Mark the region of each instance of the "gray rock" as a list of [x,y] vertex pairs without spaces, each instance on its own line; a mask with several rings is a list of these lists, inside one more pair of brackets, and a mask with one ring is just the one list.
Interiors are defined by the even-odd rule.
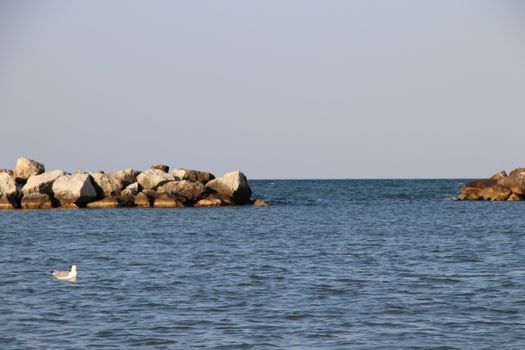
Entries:
[[149,169],[137,175],[137,181],[145,190],[154,189],[170,181],[174,181],[175,177],[172,175],[157,169]]
[[16,181],[21,182],[26,181],[30,176],[42,174],[45,170],[44,165],[40,163],[25,157],[22,157],[17,159],[15,168],[13,174]]
[[171,193],[183,198],[181,198],[184,203],[190,204],[195,202],[202,198],[206,195],[208,191],[202,183],[198,182],[192,182],[185,180],[179,181],[171,181],[157,188],[157,192],[162,193]]
[[0,192],[10,198],[15,197],[17,196],[18,192],[16,183],[12,176],[11,176],[6,172],[2,172],[4,173],[0,173]]
[[206,185],[206,187],[214,192],[216,197],[218,197],[224,201],[230,201],[234,204],[248,204],[250,201],[250,197],[252,192],[245,175],[239,171],[235,171],[226,174],[221,177],[211,180]]
[[24,196],[29,194],[38,193],[52,195],[52,186],[54,182],[57,178],[66,174],[63,170],[55,170],[50,172],[45,172],[39,175],[34,175],[29,177],[26,184],[22,187],[22,192]]
[[74,174],[72,175],[64,175],[57,178],[53,184],[52,189],[55,197],[59,202],[61,206],[68,206],[72,204],[80,207],[96,199],[97,195],[96,189],[92,183],[91,178],[88,174]]
[[208,172],[189,169],[181,168],[177,168],[170,172],[170,174],[174,175],[177,179],[182,180],[186,180],[194,182],[200,182],[205,184],[211,180],[215,179],[215,177],[212,173]]
[[139,182],[135,182],[127,186],[123,191],[122,189],[121,195],[125,195],[130,196],[128,195],[134,196],[138,194],[141,190],[141,186],[137,183]]
[[125,169],[124,169],[108,173],[107,175],[117,180],[118,181],[120,181],[123,188],[137,181],[137,176],[140,172],[135,170],[131,168],[127,168]]
[[118,177],[111,176],[101,172],[96,172],[90,174],[93,180],[93,184],[97,192],[97,197],[100,198],[111,197],[120,195],[123,186],[122,179]]

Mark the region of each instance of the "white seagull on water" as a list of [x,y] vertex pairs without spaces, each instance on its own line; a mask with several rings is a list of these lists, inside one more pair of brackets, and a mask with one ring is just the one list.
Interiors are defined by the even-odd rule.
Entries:
[[49,271],[56,279],[63,280],[75,281],[77,277],[77,266],[72,264],[71,271],[61,271],[51,270]]

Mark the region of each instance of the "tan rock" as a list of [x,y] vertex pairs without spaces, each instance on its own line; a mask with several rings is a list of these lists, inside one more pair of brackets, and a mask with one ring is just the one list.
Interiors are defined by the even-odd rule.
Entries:
[[137,175],[137,181],[145,190],[154,189],[170,181],[174,181],[175,177],[172,175],[157,169],[149,169]]
[[222,201],[220,199],[216,198],[207,198],[197,201],[194,205],[194,207],[198,208],[211,207],[219,207],[222,205]]
[[513,192],[514,193],[521,195],[525,195],[525,177],[512,176],[508,176],[503,178],[500,178],[497,182],[498,184],[507,188]]
[[16,209],[17,207],[17,206],[16,202],[11,199],[13,198],[8,197],[6,194],[2,193],[0,193],[0,210],[7,209]]
[[142,207],[142,208],[151,206],[150,200],[147,195],[142,192],[139,192],[135,197],[134,201],[134,205],[137,207]]
[[523,197],[517,194],[513,193],[510,193],[512,194],[508,197],[507,201],[522,201],[523,199]]
[[45,171],[44,165],[40,163],[25,157],[22,157],[17,159],[15,168],[13,174],[16,181],[21,182],[26,181],[30,176],[35,175],[39,175]]
[[180,201],[172,194],[168,193],[164,193],[157,197],[154,202],[154,207],[157,208],[179,208],[184,207],[184,204]]
[[483,200],[500,201],[504,201],[508,199],[512,192],[507,188],[503,186],[496,184],[495,185],[481,189],[480,193],[479,194]]
[[252,192],[249,186],[245,175],[239,171],[235,171],[226,174],[221,177],[211,180],[206,184],[206,188],[210,189],[216,196],[226,201],[231,200],[235,204],[248,204],[250,201],[250,197]]
[[251,203],[255,206],[268,206],[272,205],[268,202],[262,199],[256,198],[258,199],[256,199]]
[[53,208],[52,200],[49,195],[45,194],[37,193],[33,193],[22,197],[21,206],[22,209],[48,209]]
[[116,197],[109,197],[101,200],[96,201],[88,203],[86,206],[88,208],[95,208],[99,209],[104,208],[115,208],[120,207],[120,202],[118,198]]

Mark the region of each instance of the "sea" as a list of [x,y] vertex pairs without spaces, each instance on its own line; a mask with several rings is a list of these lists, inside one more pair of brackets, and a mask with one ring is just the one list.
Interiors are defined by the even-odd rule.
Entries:
[[[462,349],[525,349],[525,202],[464,202],[454,200],[466,179],[439,180],[250,180],[254,195],[272,202],[270,207],[233,207],[192,209],[71,209],[0,211],[0,349]],[[68,270],[73,263],[78,266],[78,279],[74,282],[55,280],[47,270]]]

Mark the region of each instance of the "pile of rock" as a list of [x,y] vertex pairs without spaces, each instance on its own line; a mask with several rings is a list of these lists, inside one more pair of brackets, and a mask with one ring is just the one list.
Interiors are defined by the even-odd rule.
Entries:
[[475,180],[465,184],[458,196],[458,200],[479,200],[502,201],[516,201],[525,200],[525,168],[516,168],[508,174],[503,170],[494,175],[488,179]]
[[0,169],[0,209],[35,209],[60,207],[65,208],[77,208],[82,207],[95,208],[140,207],[174,208],[183,207],[213,207],[252,204],[262,206],[270,204],[261,199],[251,200],[252,191],[244,174],[239,171],[231,172],[217,178],[209,172],[187,169],[177,169],[170,171],[167,165],[159,164],[141,172],[130,168],[107,173],[100,171],[91,173],[79,171],[72,174],[59,170],[46,172],[43,164],[27,158],[18,158],[14,170]]

